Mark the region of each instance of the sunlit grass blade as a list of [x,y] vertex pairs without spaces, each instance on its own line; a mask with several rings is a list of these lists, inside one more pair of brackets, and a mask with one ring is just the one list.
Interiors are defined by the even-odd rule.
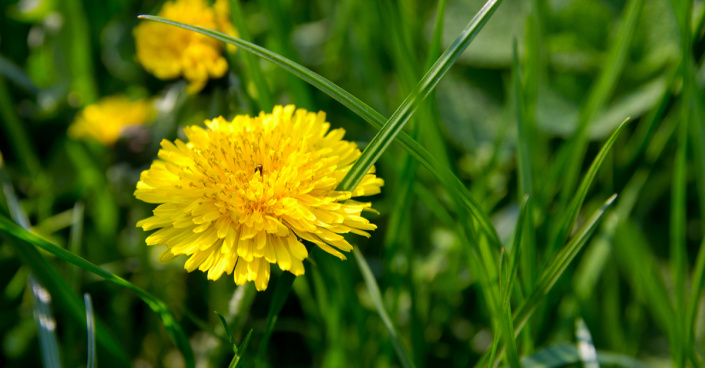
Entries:
[[[554,368],[567,366],[572,364],[576,364],[580,362],[580,357],[576,347],[568,344],[562,344],[549,347],[541,350],[529,356],[522,359],[522,367],[527,368]],[[629,368],[648,368],[646,365],[631,357],[625,355],[607,352],[597,352],[597,360],[599,364]]]
[[591,217],[571,240],[557,255],[540,278],[536,287],[518,309],[515,315],[515,334],[520,332],[526,322],[539,302],[552,288],[556,281],[560,278],[567,267],[574,259],[595,230],[606,210],[609,208],[616,198],[616,194],[608,199]]
[[578,347],[578,353],[581,363],[584,368],[599,368],[599,363],[597,359],[597,353],[593,343],[591,334],[583,320],[579,318],[576,322],[576,336]]
[[[7,234],[11,242],[15,244],[17,249],[23,249],[37,247],[46,251],[65,261],[103,278],[115,284],[134,292],[160,317],[164,326],[176,345],[184,356],[187,366],[191,367],[195,365],[194,356],[183,330],[167,307],[163,302],[144,290],[121,278],[72,253],[25,230],[4,216],[0,215],[0,230]],[[79,303],[78,307],[83,315],[82,308]],[[64,288],[69,288],[64,284]]]
[[[297,63],[252,43],[201,27],[186,24],[151,15],[140,15],[139,18],[156,21],[191,30],[237,46],[279,66],[329,95],[376,128],[381,130],[387,119],[378,112],[332,82]],[[398,136],[400,144],[438,179],[447,189],[456,198],[473,214],[494,245],[499,249],[500,241],[492,224],[488,217],[481,208],[469,195],[463,183],[453,174],[451,170],[441,164],[426,150],[416,141],[402,131]]]
[[[73,321],[82,325],[86,323],[84,311],[78,296],[64,280],[52,264],[33,247],[25,247],[10,241],[9,243],[22,261],[32,269],[33,275],[37,277],[42,284],[68,312]],[[18,201],[1,157],[0,158],[0,185],[11,215],[16,223],[26,229],[30,228],[30,224]],[[119,341],[100,324],[97,324],[97,341],[111,354],[113,359],[123,365],[129,364],[129,360]],[[6,238],[2,232],[1,237]]]
[[582,181],[567,210],[561,218],[558,229],[552,239],[552,245],[551,249],[555,249],[567,239],[572,229],[592,183],[598,171],[621,132],[629,121],[627,118],[613,133],[609,138],[593,161]]
[[18,66],[4,56],[0,55],[0,75],[6,78],[29,93],[35,95],[39,93],[39,89],[34,83],[28,75]]
[[291,290],[295,277],[291,272],[283,272],[277,282],[269,309],[264,334],[261,340],[257,356],[257,365],[260,366],[264,364],[265,356],[267,352],[268,343],[281,310]]
[[386,311],[378,285],[364,257],[357,248],[353,248],[353,252],[362,274],[364,280],[373,302],[382,321],[388,331],[393,344],[402,366],[405,368],[410,368],[415,367],[413,360],[403,342],[399,336],[393,324]]
[[[260,108],[265,111],[271,111],[273,107],[273,102],[271,94],[258,60],[252,54],[244,51],[242,55],[248,76],[252,81],[257,91],[256,99]],[[250,40],[251,38],[242,11],[240,4],[240,0],[229,0],[232,21],[240,36],[244,40]]]
[[398,134],[427,96],[432,92],[454,63],[480,31],[500,4],[502,0],[489,0],[470,22],[456,39],[418,83],[415,88],[393,114],[384,126],[367,146],[359,158],[355,162],[344,178],[340,182],[339,187],[347,191],[354,189]]
[[61,367],[61,360],[59,356],[59,352],[58,343],[56,335],[57,323],[51,310],[51,294],[43,287],[39,284],[33,276],[29,276],[29,284],[32,292],[33,300],[33,313],[37,326],[40,345],[41,355],[43,366],[47,368],[57,368]]
[[89,293],[84,293],[84,302],[86,310],[87,339],[87,368],[92,368],[96,367],[97,358],[95,346],[95,321],[92,301]]

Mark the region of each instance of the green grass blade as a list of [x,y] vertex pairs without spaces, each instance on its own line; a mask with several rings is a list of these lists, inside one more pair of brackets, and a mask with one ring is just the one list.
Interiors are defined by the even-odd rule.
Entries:
[[[567,366],[572,364],[576,364],[580,362],[580,357],[576,347],[568,344],[562,344],[549,347],[541,350],[529,356],[522,359],[522,367],[527,368],[554,368]],[[600,364],[628,368],[646,368],[648,367],[630,356],[606,352],[597,352],[597,360]]]
[[518,309],[515,315],[515,334],[519,333],[537,305],[541,300],[552,288],[555,283],[562,275],[565,270],[585,244],[595,230],[606,210],[609,208],[616,198],[616,194],[608,199],[590,218],[576,235],[558,254],[540,278],[536,287]]
[[578,345],[578,353],[580,360],[580,362],[584,368],[599,368],[599,364],[595,347],[593,343],[591,334],[583,320],[579,318],[576,322],[576,337]]
[[193,352],[190,347],[188,340],[180,326],[164,302],[163,302],[144,290],[123,279],[76,255],[23,229],[4,216],[0,215],[0,230],[7,234],[12,241],[20,249],[38,247],[50,253],[63,260],[125,288],[134,292],[160,317],[164,326],[176,345],[184,356],[187,366],[193,367],[195,363]]
[[296,277],[290,272],[283,272],[277,282],[269,309],[264,334],[260,343],[257,358],[257,365],[263,365],[269,341],[280,312],[291,290],[294,281]]
[[[291,36],[294,26],[291,21],[291,16],[293,4],[288,2],[284,2],[277,0],[259,0],[260,7],[268,16],[270,29],[268,33],[270,38],[273,42],[274,50],[290,59],[298,59],[298,55],[291,42]],[[300,107],[311,109],[314,107],[311,94],[307,86],[298,79],[291,76],[286,76],[288,83],[288,88],[291,92],[294,102]]]
[[593,161],[588,171],[585,175],[578,189],[569,206],[567,211],[562,217],[559,229],[553,238],[552,242],[554,250],[560,244],[564,243],[568,237],[586,197],[589,189],[598,171],[621,132],[630,119],[626,119],[609,138]]
[[237,347],[233,342],[234,349],[237,349],[236,354],[231,361],[228,368],[235,368],[242,363],[244,367],[244,361],[242,358],[249,344],[250,340],[253,330],[251,329],[248,333],[243,340],[239,349]]
[[97,365],[97,357],[95,349],[95,320],[92,301],[90,296],[87,292],[84,295],[84,302],[86,310],[87,336],[87,368],[95,368]]
[[[186,24],[151,15],[140,15],[139,18],[156,21],[191,30],[239,47],[277,65],[324,92],[345,106],[377,129],[381,129],[387,119],[379,113],[349,93],[325,78],[298,64],[266,49],[243,40],[201,27]],[[498,250],[501,243],[491,222],[481,208],[469,195],[463,183],[454,175],[450,169],[442,165],[417,142],[402,131],[398,136],[400,144],[438,179],[447,189],[454,196],[473,214]]]
[[357,262],[370,295],[383,323],[387,329],[401,364],[405,368],[410,368],[415,367],[413,360],[396,330],[386,311],[378,285],[364,257],[357,248],[353,248],[353,253]]
[[[86,322],[83,308],[77,295],[63,279],[51,263],[46,260],[35,247],[24,247],[14,242],[9,242],[15,252],[23,262],[31,268],[34,276],[38,278],[42,285],[54,296],[58,303],[66,308],[70,317],[77,323],[84,325]],[[0,185],[9,209],[14,220],[24,228],[29,228],[30,224],[16,197],[1,157],[0,158]],[[102,323],[97,323],[97,340],[112,356],[114,360],[122,365],[129,365],[129,360],[122,346],[114,336],[106,330]],[[0,233],[3,238],[8,238],[4,234]]]
[[33,299],[33,314],[37,325],[42,361],[45,368],[57,368],[61,367],[61,361],[59,354],[58,341],[56,335],[57,322],[51,310],[51,295],[45,288],[41,286],[33,276],[30,276],[29,283],[32,293]]
[[71,74],[72,90],[77,93],[82,105],[86,105],[95,102],[98,97],[98,91],[93,68],[91,44],[89,23],[81,0],[67,0],[58,4],[63,6],[64,16],[68,19],[72,19],[66,26],[69,33],[71,42],[68,42],[68,55]]
[[25,126],[20,119],[16,111],[16,106],[12,100],[6,84],[4,78],[0,76],[0,112],[3,135],[8,136],[8,142],[12,148],[17,158],[22,161],[28,173],[34,177],[40,174],[41,169],[39,159],[35,153],[36,152],[25,129]]
[[0,54],[0,75],[6,78],[13,83],[32,95],[37,95],[40,90],[26,73],[18,66],[10,60]]
[[424,70],[428,70],[433,64],[440,54],[441,47],[442,43],[443,27],[445,15],[446,0],[440,0],[438,3],[437,12],[435,21],[433,37],[429,49],[429,53],[425,63]]
[[215,312],[219,318],[223,326],[226,333],[231,346],[235,355],[233,357],[229,365],[229,368],[234,368],[238,366],[241,361],[243,355],[249,343],[251,335],[253,330],[250,330],[244,339],[240,347],[238,347],[233,338],[230,332],[230,328],[225,318],[219,312]]
[[230,332],[230,328],[226,320],[221,314],[216,311],[215,313],[219,318],[222,324],[227,336],[228,340],[232,346],[234,353],[236,354],[238,353],[238,349]]
[[588,126],[602,109],[612,94],[625,63],[635,31],[644,0],[630,0],[626,6],[615,40],[610,46],[606,60],[601,64],[605,66],[601,71],[596,82],[591,87],[585,103],[581,109],[577,129],[566,147],[567,155],[563,165],[556,165],[556,176],[564,178],[560,182],[563,188],[562,197],[567,201],[568,196],[572,193],[580,171],[581,164],[584,158],[588,140],[587,131]]
[[367,146],[360,157],[356,160],[352,167],[341,181],[338,187],[346,191],[353,190],[367,173],[398,134],[427,96],[432,92],[443,77],[480,31],[500,4],[502,0],[489,0],[475,16],[451,45],[441,56],[421,80],[384,126]]
[[[250,53],[243,51],[242,55],[248,76],[252,81],[256,88],[257,92],[256,100],[262,110],[267,111],[271,111],[274,106],[270,91],[258,60]],[[251,38],[242,11],[240,4],[240,0],[229,0],[232,21],[240,36],[244,40],[250,40]]]
[[515,38],[513,50],[512,71],[512,81],[517,127],[517,158],[518,162],[519,192],[519,196],[532,195],[532,179],[531,154],[529,147],[526,124],[528,120],[525,113],[523,97],[524,94],[521,82],[521,71],[518,59],[517,43]]

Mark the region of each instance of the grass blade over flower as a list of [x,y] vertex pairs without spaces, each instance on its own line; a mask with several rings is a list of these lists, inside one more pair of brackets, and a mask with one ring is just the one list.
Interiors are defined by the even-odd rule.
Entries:
[[231,123],[220,117],[206,122],[208,129],[195,126],[184,128],[189,142],[163,140],[158,159],[141,176],[134,195],[142,201],[160,204],[154,211],[154,215],[136,224],[146,230],[160,229],[147,238],[147,245],[167,245],[160,261],[166,262],[179,255],[190,255],[184,267],[189,271],[199,270],[208,272],[208,279],[218,279],[223,273],[232,274],[237,285],[253,280],[258,290],[266,290],[270,273],[270,263],[277,263],[281,269],[299,275],[304,273],[303,261],[309,254],[299,239],[305,239],[343,260],[352,247],[340,234],[351,232],[365,236],[377,227],[359,215],[372,204],[353,201],[351,197],[378,194],[384,181],[374,175],[373,167],[354,191],[337,191],[337,186],[360,154],[357,144],[343,140],[344,129],[330,130],[324,112],[314,113],[291,106],[277,106],[271,114],[262,113],[254,118],[244,115],[236,116]]

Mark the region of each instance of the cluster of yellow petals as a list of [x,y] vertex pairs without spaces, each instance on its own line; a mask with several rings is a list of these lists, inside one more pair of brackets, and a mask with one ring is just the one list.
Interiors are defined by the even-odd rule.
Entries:
[[261,113],[256,118],[241,114],[229,122],[221,117],[206,122],[208,130],[194,125],[184,129],[188,142],[162,140],[158,158],[148,170],[142,172],[134,196],[145,202],[159,204],[152,216],[137,223],[145,230],[159,229],[147,238],[147,245],[167,245],[160,261],[165,262],[179,255],[189,255],[184,267],[190,272],[196,269],[208,272],[208,279],[217,279],[224,273],[233,274],[236,285],[254,280],[257,290],[264,290],[268,283],[271,263],[277,263],[281,269],[300,275],[304,273],[303,261],[309,254],[300,239],[306,240],[342,259],[346,259],[340,251],[351,251],[352,247],[341,234],[353,233],[365,236],[377,227],[360,215],[362,211],[370,208],[370,203],[356,202],[351,197],[378,194],[384,182],[370,170],[353,192],[337,191],[337,186],[359,156],[360,151],[355,143],[343,140],[344,129],[331,130],[324,112],[313,113],[290,106],[276,106],[271,114]]
[[68,131],[69,136],[75,139],[95,139],[107,146],[114,144],[126,127],[145,124],[153,121],[155,114],[152,101],[144,99],[131,100],[127,96],[121,95],[115,95],[101,99],[98,103],[87,106],[79,113]]
[[[190,82],[187,90],[191,93],[196,93],[203,89],[209,78],[220,78],[225,74],[228,68],[227,62],[222,53],[223,46],[222,42],[186,29],[151,21],[147,21],[139,24],[134,31],[138,60],[146,70],[161,79],[171,79],[182,76]],[[164,3],[158,15],[165,18],[222,32],[236,37],[236,32],[229,19],[230,15],[227,0],[216,0],[212,7],[204,0],[175,0]]]

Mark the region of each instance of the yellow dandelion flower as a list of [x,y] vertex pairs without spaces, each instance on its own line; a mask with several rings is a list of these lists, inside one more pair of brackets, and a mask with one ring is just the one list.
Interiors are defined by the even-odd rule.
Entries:
[[[192,31],[155,22],[142,22],[134,30],[138,60],[146,70],[161,79],[171,79],[182,76],[189,81],[188,92],[193,93],[199,92],[206,84],[209,78],[220,78],[226,73],[228,66],[226,59],[222,56],[222,42]],[[158,15],[168,19],[219,31],[236,37],[236,32],[229,19],[230,15],[227,0],[217,0],[212,8],[205,0],[177,0],[165,2]]]
[[372,204],[355,201],[351,198],[379,193],[384,180],[376,177],[372,168],[353,192],[336,191],[337,186],[361,153],[356,144],[343,140],[344,129],[331,130],[324,112],[313,113],[290,106],[276,106],[271,114],[261,113],[257,118],[239,114],[230,123],[221,117],[206,122],[208,129],[192,126],[183,129],[189,142],[163,140],[158,156],[149,169],[142,172],[135,194],[139,200],[160,205],[153,211],[153,216],[138,222],[137,226],[146,230],[159,229],[146,239],[148,245],[167,245],[159,260],[166,262],[178,255],[189,255],[184,267],[190,272],[196,269],[208,272],[208,279],[216,280],[224,273],[233,274],[236,285],[254,280],[257,290],[266,290],[270,273],[270,263],[277,263],[281,269],[299,276],[304,273],[303,261],[309,254],[299,239],[303,239],[342,259],[352,247],[341,234],[352,233],[370,237],[367,231],[377,228],[360,214]]
[[107,146],[113,145],[126,127],[130,126],[146,124],[152,122],[155,114],[152,101],[143,99],[131,100],[127,97],[123,95],[113,95],[115,96],[105,97],[97,103],[86,107],[78,114],[75,120],[69,128],[68,132],[69,136],[75,139],[95,139]]

